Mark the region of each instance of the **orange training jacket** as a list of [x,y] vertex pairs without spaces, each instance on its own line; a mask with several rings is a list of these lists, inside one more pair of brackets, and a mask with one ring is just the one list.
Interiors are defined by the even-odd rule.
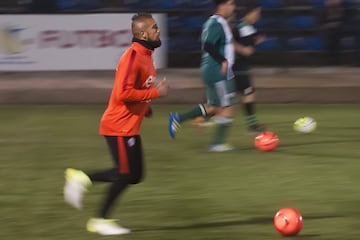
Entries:
[[147,48],[138,42],[133,42],[130,48],[123,54],[118,63],[116,70],[116,74],[113,88],[108,105],[101,119],[99,133],[106,136],[132,136],[140,134],[140,129],[143,118],[150,105],[151,99],[158,98],[159,94],[158,90],[154,88],[154,84],[156,73],[152,57],[153,51]]

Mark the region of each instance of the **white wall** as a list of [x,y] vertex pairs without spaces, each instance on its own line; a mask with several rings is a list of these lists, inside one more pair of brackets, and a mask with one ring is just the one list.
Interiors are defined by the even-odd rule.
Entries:
[[[132,37],[130,28],[131,24],[131,17],[135,14],[67,14],[65,15],[0,15],[0,71],[18,71],[85,70],[110,70],[115,69],[117,61],[123,52],[130,46]],[[155,64],[157,68],[164,68],[167,64],[167,47],[164,45],[156,50],[154,57]],[[161,38],[166,44],[167,36],[166,15],[162,14],[155,14],[153,15],[161,29]]]

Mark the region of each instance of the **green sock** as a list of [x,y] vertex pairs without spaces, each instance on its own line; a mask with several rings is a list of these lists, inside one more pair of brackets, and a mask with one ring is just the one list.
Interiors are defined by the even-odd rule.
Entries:
[[248,127],[255,125],[257,122],[256,116],[255,113],[255,103],[253,102],[248,102],[243,104],[245,116],[245,120]]
[[255,114],[251,114],[253,115],[249,115],[245,116],[245,118],[247,126],[252,126],[256,124],[257,123],[256,116]]
[[217,123],[215,133],[215,134],[212,145],[213,144],[224,144],[225,142],[226,137],[228,133],[228,131],[231,125],[231,123]]
[[179,113],[180,121],[181,122],[187,121],[188,120],[193,119],[197,117],[202,116],[206,117],[207,114],[205,108],[203,104],[200,104],[194,108],[189,110],[189,111],[183,113]]

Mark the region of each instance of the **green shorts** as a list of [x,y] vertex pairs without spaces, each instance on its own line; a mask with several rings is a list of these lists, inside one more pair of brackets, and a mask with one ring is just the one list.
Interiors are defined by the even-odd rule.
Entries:
[[207,104],[213,106],[221,107],[225,107],[230,106],[236,103],[236,99],[235,80],[233,76],[228,73],[227,77],[221,73],[221,66],[219,65],[212,66],[206,65],[202,65],[201,70],[201,76],[206,88]]
[[213,83],[207,83],[206,86],[206,90],[207,104],[212,106],[225,107],[235,104],[236,100],[236,94],[234,86],[234,79],[229,79],[231,80],[223,80]]

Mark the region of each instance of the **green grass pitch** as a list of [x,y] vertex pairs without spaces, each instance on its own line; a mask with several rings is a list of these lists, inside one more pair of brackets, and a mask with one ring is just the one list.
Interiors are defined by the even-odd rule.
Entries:
[[[274,152],[259,152],[253,146],[253,137],[247,135],[240,106],[228,141],[240,149],[233,153],[206,153],[206,147],[212,135],[212,128],[194,128],[188,123],[183,125],[176,140],[171,140],[167,132],[167,118],[169,111],[184,110],[190,106],[180,105],[155,105],[153,119],[145,119],[142,130],[146,163],[146,175],[143,183],[129,189],[114,209],[112,217],[120,219],[120,224],[133,230],[130,235],[110,237],[104,239],[151,240],[213,240],[217,239],[268,240],[285,239],[276,233],[273,227],[273,217],[276,211],[283,207],[295,207],[303,214],[304,227],[298,236],[289,239],[355,240],[360,236],[360,105],[258,105],[258,118],[271,130],[277,133],[280,139],[280,146]],[[86,195],[84,201],[84,211],[75,210],[63,202],[62,190],[64,182],[63,173],[65,168],[72,167],[84,170],[96,170],[111,166],[111,160],[104,139],[97,134],[99,119],[104,109],[104,105],[46,106],[0,106],[0,173],[1,239],[8,240],[22,239],[33,240],[103,239],[99,236],[85,232],[86,220],[93,215],[107,188],[107,184],[95,184]],[[318,121],[318,130],[311,134],[296,134],[292,128],[293,121],[302,116],[311,116]]]

